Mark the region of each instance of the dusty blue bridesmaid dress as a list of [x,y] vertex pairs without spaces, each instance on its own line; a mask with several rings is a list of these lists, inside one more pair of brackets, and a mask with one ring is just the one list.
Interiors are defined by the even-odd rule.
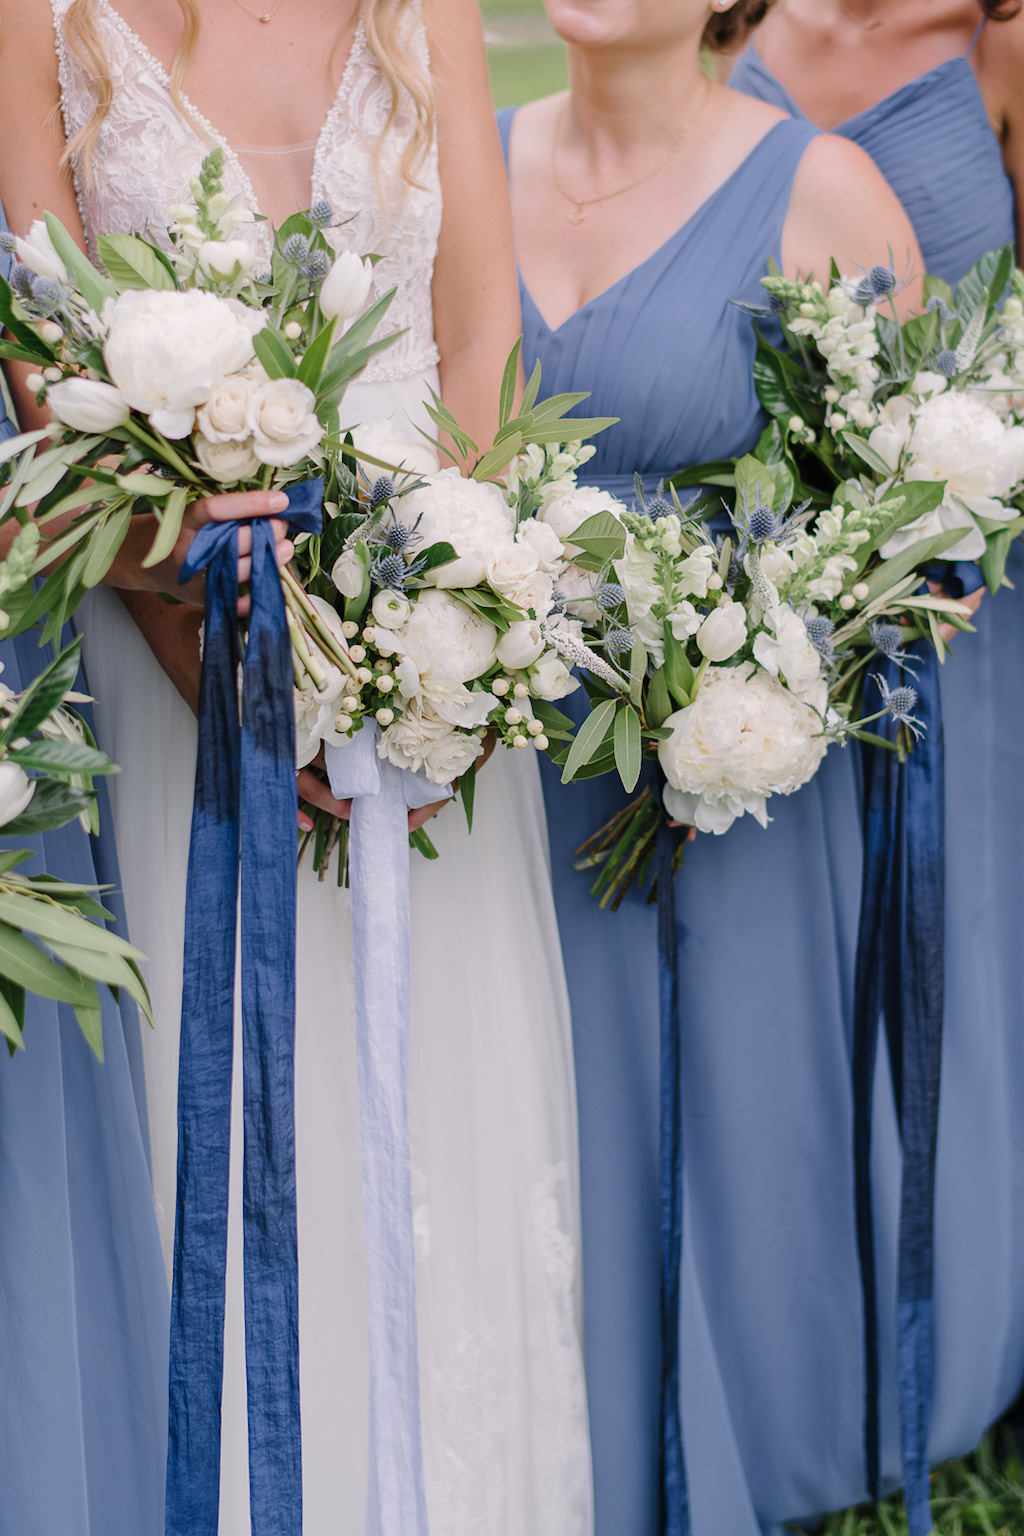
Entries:
[[[104,1064],[98,1063],[82,1037],[70,1006],[29,998],[25,1028],[26,1050],[13,1059],[0,1050],[0,1536],[162,1536],[166,1437],[168,1293],[153,1204],[138,1016],[127,998],[119,1007],[103,995]],[[77,824],[23,842],[37,853],[29,869],[88,884],[118,883],[108,815],[100,838],[91,840]],[[33,633],[0,643],[3,683],[16,690],[30,683],[48,659]],[[13,433],[0,401],[0,438]],[[123,920],[119,900],[115,894],[104,898]]]
[[[860,1304],[852,1192],[849,1032],[861,865],[857,760],[853,751],[836,751],[801,794],[775,803],[767,831],[746,819],[721,838],[699,838],[678,878],[686,1180],[682,1345],[683,1419],[695,1536],[741,1536],[850,1502],[862,1494]],[[657,962],[654,912],[635,894],[616,915],[598,910],[572,852],[623,800],[613,778],[563,788],[552,771],[545,782],[558,913],[572,998],[582,1141],[585,1324],[597,1496],[597,1536],[657,1536],[659,1337]],[[599,438],[585,477],[628,498],[635,469],[651,484],[679,467],[749,449],[761,425],[751,374],[755,340],[750,318],[730,301],[758,302],[767,259],[781,260],[781,239],[795,171],[815,128],[786,119],[775,126],[720,189],[647,261],[552,331],[522,285],[526,364],[543,363],[545,392],[590,389],[586,412],[619,416],[622,423]],[[501,120],[506,146],[514,118]]]
[[[1024,691],[1018,662],[1024,651],[1024,542],[1015,542],[1006,572],[1016,588],[985,600],[977,618],[978,634],[961,639],[941,675],[946,761],[946,1001],[936,1199],[936,1357],[932,1449],[935,1458],[968,1448],[1020,1389],[1024,1375],[1024,1134],[1019,1108],[1024,1082],[1024,1004],[1020,982],[1018,914],[1024,909]],[[955,284],[983,253],[1016,239],[1014,192],[968,54],[939,64],[836,129],[870,153],[900,197],[915,227],[927,270]],[[730,84],[808,120],[751,46],[735,65]],[[888,1145],[879,1146],[875,1169],[876,1208],[886,1211],[889,1277],[882,1276],[882,1295],[891,1294],[891,1248],[898,1172],[890,1113]]]

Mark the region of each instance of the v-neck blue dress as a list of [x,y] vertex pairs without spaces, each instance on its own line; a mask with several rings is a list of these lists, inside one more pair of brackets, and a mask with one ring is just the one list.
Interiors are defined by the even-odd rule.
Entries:
[[[946,764],[946,1004],[936,1192],[936,1367],[932,1447],[935,1457],[967,1449],[1014,1397],[1024,1379],[1024,1173],[1024,994],[1021,987],[1020,918],[1024,903],[1024,691],[1019,660],[1024,654],[1024,542],[1017,540],[1006,572],[1015,588],[985,599],[977,618],[977,635],[961,637],[941,675]],[[954,285],[986,251],[1015,242],[1015,195],[968,55],[953,58],[911,81],[836,129],[871,154],[903,202],[917,233],[926,268]],[[750,46],[735,65],[730,84],[808,121],[805,114]],[[899,1169],[892,1138],[876,1163],[876,1199],[892,1231]],[[884,1368],[894,1376],[895,1360],[889,1351]]]
[[[162,1536],[166,1453],[168,1292],[153,1203],[138,1015],[127,996],[119,1007],[103,993],[104,1064],[98,1063],[84,1040],[69,1006],[34,997],[27,1000],[24,1050],[11,1060],[0,1044],[0,1533],[4,1536]],[[104,899],[123,921],[109,815],[104,814],[102,837],[91,840],[77,823],[32,839],[0,839],[4,846],[32,846],[36,855],[27,869],[82,883],[115,887]],[[27,686],[51,658],[31,633],[0,643],[3,684],[15,690]],[[14,432],[0,399],[0,439]]]
[[[837,749],[800,794],[774,802],[768,830],[746,818],[722,838],[698,838],[678,879],[686,1173],[682,1355],[683,1420],[696,1536],[743,1536],[862,1497],[860,1296],[854,1227],[849,1040],[861,862],[857,754]],[[544,777],[556,899],[572,1000],[582,1148],[585,1330],[596,1483],[597,1536],[656,1536],[658,1467],[658,1024],[655,916],[638,892],[615,914],[598,910],[572,853],[623,801],[614,777],[563,788],[553,770]],[[756,338],[749,316],[732,301],[758,302],[769,257],[778,261],[794,175],[817,129],[786,118],[773,127],[723,186],[648,260],[553,330],[522,283],[525,366],[543,364],[543,391],[590,390],[583,411],[622,418],[598,443],[584,477],[628,498],[635,470],[651,482],[687,465],[748,450],[762,425],[752,377]],[[514,117],[500,117],[507,149]]]

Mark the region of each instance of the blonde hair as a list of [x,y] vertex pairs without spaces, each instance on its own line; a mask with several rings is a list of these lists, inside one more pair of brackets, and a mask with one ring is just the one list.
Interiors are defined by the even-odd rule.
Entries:
[[[435,128],[435,101],[429,74],[407,55],[403,42],[406,16],[417,0],[361,0],[365,36],[390,92],[389,110],[377,151],[406,108],[412,111],[412,132],[402,158],[401,173],[407,182],[415,185],[417,172],[431,150]],[[92,114],[66,145],[64,162],[77,161],[88,180],[97,138],[113,103],[113,88],[109,65],[96,24],[96,0],[72,0],[64,20],[65,39],[72,55],[92,82],[96,100]],[[184,81],[198,41],[201,22],[199,0],[177,0],[183,21],[183,33],[170,72],[171,93],[178,108],[185,113]],[[331,53],[329,62],[333,62],[336,48]]]

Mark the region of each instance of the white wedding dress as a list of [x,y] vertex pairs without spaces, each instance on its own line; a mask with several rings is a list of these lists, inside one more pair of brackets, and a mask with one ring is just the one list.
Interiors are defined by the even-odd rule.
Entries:
[[[581,1349],[578,1179],[570,1023],[550,883],[537,765],[532,756],[498,752],[481,776],[473,837],[454,806],[430,826],[442,858],[413,868],[413,1012],[410,1086],[424,1440],[431,1536],[589,1536],[592,1526],[589,1444]],[[296,1093],[305,1536],[363,1536],[368,1468],[368,1330],[357,1113],[349,895],[300,870]],[[185,878],[196,743],[196,723],[112,592],[99,591],[82,608],[81,623],[101,742],[124,770],[111,784],[122,875],[133,939],[146,954],[157,1025],[145,1041],[154,1180],[164,1246],[170,1257],[175,1203],[176,1092]],[[360,23],[341,85],[313,153],[311,199],[329,200],[345,247],[382,253],[375,291],[399,284],[388,322],[406,330],[398,345],[373,359],[342,405],[344,423],[392,417],[401,437],[437,374],[430,287],[442,207],[435,149],[422,182],[382,212],[373,155],[385,117],[387,93]],[[80,208],[90,243],[102,232],[165,227],[165,205],[181,200],[209,144],[224,145],[227,189],[255,202],[243,161],[200,114],[185,115],[173,104],[166,72],[106,0],[97,0],[98,32],[112,71],[113,97],[94,152],[92,178],[77,174]],[[221,1519],[221,1536],[249,1533],[238,1191],[240,1115],[236,1115],[229,1260]],[[52,0],[66,131],[72,135],[92,112],[91,86],[63,41],[63,17],[71,0]],[[382,185],[395,181],[409,125],[400,122],[381,151]],[[414,11],[407,43],[427,65],[425,30]]]

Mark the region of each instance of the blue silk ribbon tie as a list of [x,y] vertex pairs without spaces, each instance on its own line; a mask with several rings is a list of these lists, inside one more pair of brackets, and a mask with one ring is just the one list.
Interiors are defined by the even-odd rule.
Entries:
[[[927,729],[902,765],[893,751],[865,748],[864,877],[855,980],[853,1055],[854,1161],[857,1237],[864,1306],[865,1404],[864,1439],[868,1489],[876,1500],[881,1492],[879,1326],[871,1179],[872,1109],[880,1025],[884,1018],[902,1149],[897,1311],[897,1362],[902,1474],[910,1536],[927,1536],[933,1526],[929,1498],[929,1441],[933,1372],[934,1205],[944,1001],[945,796],[942,715],[937,658],[931,646],[911,647],[915,675],[907,677],[896,662],[886,662],[881,673],[891,688],[911,681],[918,692],[918,713]],[[934,573],[957,598],[981,585],[977,566],[959,563]],[[881,732],[895,741],[896,721],[886,721]]]
[[415,1263],[408,1105],[410,994],[410,891],[408,811],[450,797],[451,792],[381,759],[376,749],[381,734],[376,724],[366,724],[349,742],[325,749],[333,795],[352,801],[349,852],[352,889],[359,1111],[370,1318],[371,1405],[371,1459],[367,1536],[427,1536],[428,1524],[422,1454]]
[[[236,925],[241,892],[241,986],[244,1128],[243,1187],[243,1255],[251,1526],[253,1536],[302,1536],[302,1510],[298,1332],[298,1277],[294,1151],[294,1050],[297,803],[291,651],[272,529],[264,519],[252,521],[251,616],[243,653],[237,616],[238,523],[209,524],[197,534],[180,575],[183,583],[206,571],[205,634],[195,795],[188,872],[178,1111],[178,1181],[171,1322],[166,1530],[169,1536],[218,1536],[235,977]],[[323,484],[313,480],[289,488],[288,521],[293,531],[320,531]]]
[[684,1170],[681,1086],[680,991],[674,879],[679,832],[662,820],[657,836],[660,1078],[660,1199],[662,1360],[660,1418],[660,1536],[690,1536],[689,1504],[681,1409],[681,1291],[683,1228],[683,1176]]

